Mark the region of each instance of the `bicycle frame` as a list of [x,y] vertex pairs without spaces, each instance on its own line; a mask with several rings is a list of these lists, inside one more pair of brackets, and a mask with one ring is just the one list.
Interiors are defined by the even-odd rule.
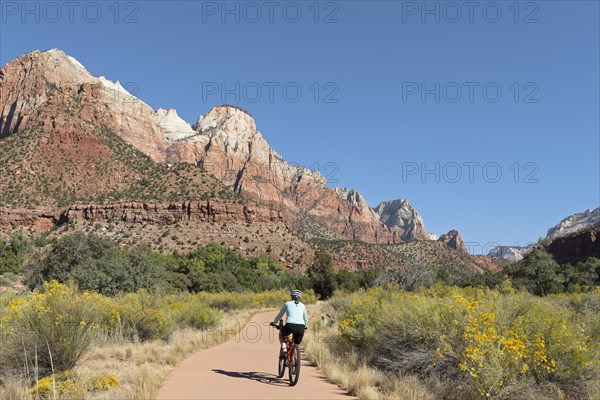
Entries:
[[[287,350],[285,356],[280,354],[279,359],[279,365],[278,378],[282,378],[286,367],[288,369],[290,386],[294,386],[298,381],[300,366],[300,353],[298,348],[293,339],[293,334],[290,334],[283,337]],[[283,320],[280,320],[278,325],[273,326],[281,332],[283,325]]]

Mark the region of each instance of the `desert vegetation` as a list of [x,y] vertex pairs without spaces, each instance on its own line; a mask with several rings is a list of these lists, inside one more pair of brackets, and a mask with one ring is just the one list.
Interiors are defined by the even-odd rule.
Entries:
[[312,360],[321,366],[329,378],[363,398],[385,398],[424,399],[428,398],[467,399],[595,399],[600,390],[600,292],[561,294],[542,297],[514,289],[508,280],[498,289],[479,287],[460,288],[441,284],[411,292],[399,290],[395,287],[371,289],[353,294],[339,293],[321,307],[326,323],[321,341],[307,344]]
[[[219,343],[239,331],[254,309],[278,306],[290,296],[287,290],[255,293],[176,293],[159,295],[144,289],[109,297],[93,291],[81,291],[52,279],[34,292],[24,296],[5,294],[0,297],[0,333],[2,344],[0,351],[0,399],[123,398],[152,398],[168,374],[168,369],[195,350]],[[315,298],[309,291],[305,296],[307,302],[314,302]]]
[[[81,147],[65,147],[58,136],[44,134],[42,127],[34,126],[0,140],[0,173],[13,178],[0,182],[0,204],[29,208],[42,206],[63,207],[79,202],[88,202],[104,203],[123,200],[136,201],[165,201],[224,199],[242,202],[246,201],[239,195],[234,193],[215,178],[192,164],[180,163],[170,166],[153,162],[149,157],[134,147],[105,126],[99,127],[89,134],[81,137]],[[86,166],[84,172],[79,173],[82,164]],[[38,163],[30,162],[34,160],[43,160]]]
[[319,334],[305,342],[308,356],[323,369],[328,378],[361,398],[450,399],[594,399],[600,388],[600,292],[596,287],[600,260],[592,258],[572,264],[559,264],[542,248],[535,249],[524,259],[502,270],[476,274],[444,269],[436,265],[414,266],[404,269],[363,268],[334,271],[331,257],[323,247],[316,250],[313,264],[302,273],[288,271],[271,257],[244,258],[220,244],[199,246],[185,255],[160,253],[141,246],[123,248],[107,238],[77,232],[59,237],[46,235],[30,241],[20,234],[13,234],[0,241],[1,284],[16,280],[26,284],[20,292],[9,290],[0,295],[0,333],[3,346],[0,350],[0,399],[81,399],[153,398],[172,366],[194,351],[223,341],[239,330],[256,309],[279,306],[288,296],[289,287],[304,289],[306,301],[327,300],[315,306],[314,328]]

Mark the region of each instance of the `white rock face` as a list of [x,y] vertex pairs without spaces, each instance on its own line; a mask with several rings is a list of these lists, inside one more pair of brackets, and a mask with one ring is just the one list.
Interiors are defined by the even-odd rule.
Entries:
[[435,241],[439,239],[439,236],[437,234],[433,233],[428,233],[429,239],[430,240]]
[[362,211],[371,210],[363,195],[357,191],[352,189],[336,187],[334,190],[340,197],[349,201],[352,205],[352,206],[357,208]]
[[[77,91],[82,83],[101,84],[104,89],[101,101],[105,103],[113,119],[110,128],[117,134],[123,137],[137,148],[159,162],[164,162],[167,146],[163,139],[163,133],[157,116],[151,107],[126,90],[118,81],[114,82],[107,79],[103,76],[97,77],[93,76],[78,60],[58,49],[54,49],[44,52],[36,51],[30,54],[40,59],[39,65],[44,68],[42,73],[46,81],[60,87]],[[34,100],[38,104],[44,102],[45,98]],[[40,96],[45,96],[45,91],[41,91]],[[26,100],[26,104],[32,100]]]
[[348,201],[352,205],[353,209],[359,210],[362,217],[375,224],[381,224],[382,221],[376,211],[370,208],[366,200],[363,195],[359,192],[353,189],[337,187],[333,189],[338,195],[341,198]]
[[[226,157],[232,157],[231,161],[223,163],[232,168],[223,172],[237,171],[244,168],[234,167],[234,159],[238,158],[246,163],[245,174],[270,178],[274,175],[283,176],[286,181],[307,180],[324,187],[326,186],[326,179],[317,171],[312,171],[307,168],[287,163],[282,156],[272,149],[257,128],[253,117],[246,112],[239,108],[230,106],[215,107],[208,113],[199,117],[196,123],[197,129],[196,136],[186,140],[202,142],[207,148],[208,153],[212,147],[223,149]],[[224,181],[229,181],[225,177]]]
[[126,99],[132,100],[134,99],[142,103],[142,101],[138,99],[123,87],[118,80],[114,82],[105,78],[103,75],[96,79],[98,79],[104,86],[106,88],[114,92],[114,95],[119,96]]
[[596,225],[600,224],[600,207],[593,209],[589,209],[584,212],[574,214],[564,219],[558,224],[552,228],[548,229],[547,236],[550,239],[566,236],[572,233],[592,227]]
[[489,256],[507,260],[514,262],[521,260],[528,253],[533,249],[534,245],[531,245],[526,247],[510,246],[497,246],[493,248],[489,251],[487,255]]
[[159,122],[162,129],[165,140],[174,141],[183,139],[199,134],[188,123],[179,117],[175,109],[170,109],[166,110],[162,108],[159,108],[156,113],[159,119]]
[[390,228],[397,231],[400,235],[401,240],[438,240],[437,236],[433,235],[436,239],[432,239],[432,236],[426,232],[422,218],[413,206],[406,199],[397,199],[390,201],[380,203],[374,210],[379,216],[383,223]]

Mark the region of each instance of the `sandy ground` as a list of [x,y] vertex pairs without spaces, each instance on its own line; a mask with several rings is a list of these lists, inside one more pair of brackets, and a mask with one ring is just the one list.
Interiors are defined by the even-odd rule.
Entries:
[[[277,331],[268,325],[277,312],[257,313],[238,336],[227,342],[215,347],[195,353],[175,368],[170,378],[159,392],[158,399],[162,400],[223,399],[303,399],[318,400],[341,399],[348,400],[353,398],[336,386],[328,382],[317,368],[303,360],[298,384],[293,387],[289,386],[287,371],[282,379],[277,378],[278,346]],[[223,334],[217,331],[209,334]],[[308,330],[306,335],[311,334]]]

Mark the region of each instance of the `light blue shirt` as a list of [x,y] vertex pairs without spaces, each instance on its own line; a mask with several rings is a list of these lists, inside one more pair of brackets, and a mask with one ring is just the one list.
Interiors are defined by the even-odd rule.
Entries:
[[274,320],[275,325],[286,313],[286,324],[298,324],[308,326],[307,312],[304,304],[300,302],[296,303],[292,300],[285,303],[281,308]]

